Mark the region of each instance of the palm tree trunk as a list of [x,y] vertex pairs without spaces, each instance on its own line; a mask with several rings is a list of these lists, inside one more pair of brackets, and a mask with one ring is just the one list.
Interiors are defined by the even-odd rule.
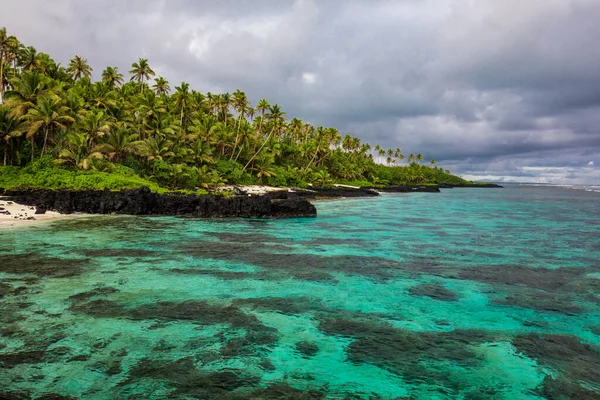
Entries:
[[256,157],[264,147],[269,140],[271,136],[275,129],[275,127],[273,127],[273,128],[262,145],[259,149],[251,158],[244,167],[243,170],[244,172],[248,166]]
[[[240,115],[240,116],[238,119],[238,123],[235,141],[234,140],[234,145],[230,159],[230,161],[233,157],[235,153],[239,136],[239,132],[241,123],[241,119],[243,115],[243,111]],[[237,156],[236,159],[237,161]]]
[[308,169],[314,161],[317,156],[320,149],[321,140],[319,140],[319,141],[316,152],[315,153],[311,160],[306,168]]
[[4,51],[3,51],[1,52],[0,53],[0,105],[3,104],[4,84],[4,77],[3,79],[4,73]]
[[48,127],[45,128],[45,133],[43,146],[40,157],[41,159],[44,155],[47,144],[48,134]]

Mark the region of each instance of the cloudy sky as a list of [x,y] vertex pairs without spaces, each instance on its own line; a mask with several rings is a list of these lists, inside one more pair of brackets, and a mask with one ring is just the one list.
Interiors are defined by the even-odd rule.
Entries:
[[261,97],[282,105],[289,118],[295,116],[318,125],[334,126],[371,143],[423,154],[464,177],[541,182],[600,184],[600,1],[596,0],[237,0],[2,0],[2,24],[23,42],[49,54],[65,65],[75,53],[88,58],[97,79],[105,65],[116,65],[124,72],[140,57],[148,58],[155,71],[169,80],[172,87],[185,80],[202,92],[245,91],[254,103]]

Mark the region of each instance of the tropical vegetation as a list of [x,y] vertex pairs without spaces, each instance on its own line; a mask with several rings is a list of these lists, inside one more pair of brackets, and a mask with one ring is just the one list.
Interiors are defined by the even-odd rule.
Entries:
[[262,99],[253,105],[244,92],[237,90],[233,93],[200,93],[185,82],[173,86],[165,77],[156,75],[146,58],[133,62],[127,76],[113,65],[100,72],[93,69],[84,57],[75,55],[64,68],[47,54],[25,45],[1,27],[0,32],[0,177],[0,187],[28,186],[49,187],[97,187],[115,189],[145,185],[158,192],[160,188],[179,189],[208,188],[224,184],[268,184],[278,186],[330,185],[334,183],[373,185],[429,183],[465,183],[462,179],[437,166],[433,160],[424,166],[422,154],[404,155],[400,149],[387,149],[361,142],[359,138],[344,134],[332,127],[315,126],[298,118],[289,118],[281,106]]

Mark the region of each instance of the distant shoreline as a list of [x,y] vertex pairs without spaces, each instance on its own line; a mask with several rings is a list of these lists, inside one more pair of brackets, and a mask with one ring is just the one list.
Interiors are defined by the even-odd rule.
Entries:
[[341,185],[329,188],[312,188],[308,189],[265,186],[230,186],[225,188],[226,192],[214,192],[204,195],[160,194],[153,193],[146,187],[133,190],[112,191],[88,190],[6,190],[0,200],[0,226],[9,226],[22,225],[36,221],[47,221],[77,215],[103,215],[108,214],[188,216],[202,218],[292,218],[317,216],[316,208],[308,200],[336,199],[362,197],[375,197],[382,193],[433,193],[456,187],[487,188],[498,188],[502,186],[491,184],[473,184],[471,185],[410,185],[361,188]]

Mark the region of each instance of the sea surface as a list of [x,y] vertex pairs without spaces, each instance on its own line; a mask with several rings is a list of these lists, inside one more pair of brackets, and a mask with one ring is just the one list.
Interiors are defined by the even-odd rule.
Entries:
[[374,198],[316,202],[319,216],[313,219],[259,220],[201,220],[167,217],[103,216],[65,220],[0,231],[0,398],[168,399],[600,399],[600,193],[563,187],[510,185],[503,189],[449,189],[439,193],[387,194]]

